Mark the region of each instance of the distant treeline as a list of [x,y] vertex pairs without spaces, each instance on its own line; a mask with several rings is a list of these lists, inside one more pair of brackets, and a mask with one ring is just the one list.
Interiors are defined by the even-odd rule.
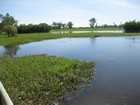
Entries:
[[133,21],[126,22],[123,27],[126,33],[127,32],[140,32],[140,22],[138,21],[133,20]]
[[69,21],[68,23],[57,22],[53,22],[51,25],[51,28],[55,30],[68,29],[68,28],[71,29],[73,28],[73,23]]
[[[52,25],[49,25],[45,23],[36,24],[32,24],[24,25],[26,24],[21,24],[17,27],[18,29],[18,33],[43,33],[48,32],[52,29],[58,30],[63,29],[67,29],[67,28],[71,29],[73,24],[71,23],[73,22],[69,22],[66,24],[62,24],[61,22],[59,23],[55,22],[54,21]],[[138,21],[133,20],[133,21],[126,22],[125,24],[116,25],[114,22],[114,25],[108,25],[106,24],[99,26],[96,24],[94,28],[124,28],[125,32],[140,32],[140,22]],[[88,27],[77,27],[80,28],[84,28],[82,29],[86,28],[90,28]]]
[[104,25],[99,25],[99,27],[96,23],[95,27],[98,28],[122,28],[123,26],[123,24],[121,23],[118,25],[114,23],[112,24],[114,25],[102,24]]
[[18,33],[40,33],[44,32],[42,33],[49,32],[51,30],[51,26],[45,23],[41,23],[39,24],[32,24],[24,25],[26,24],[21,24],[17,27],[18,29]]

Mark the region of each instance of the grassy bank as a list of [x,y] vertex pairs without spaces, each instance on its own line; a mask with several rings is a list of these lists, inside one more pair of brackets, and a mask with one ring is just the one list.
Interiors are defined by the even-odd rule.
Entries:
[[90,37],[105,36],[140,36],[140,33],[75,33],[59,34],[43,33],[34,33],[30,34],[19,34],[15,37],[11,37],[1,36],[0,39],[0,45],[12,45],[26,43],[36,41],[47,39],[63,38],[64,37]]
[[[60,31],[92,31],[92,29],[90,28],[74,28],[72,29],[67,29],[55,30],[51,30],[51,32]],[[95,31],[106,30],[123,30],[123,28],[94,28],[93,30]]]
[[92,77],[95,65],[95,63],[93,62],[87,62],[76,60],[72,60],[64,58],[61,58],[44,55],[32,55],[34,56],[30,56],[18,57],[12,58],[4,56],[0,56],[0,79],[4,85],[13,101],[15,105],[40,105],[38,104],[45,105],[52,105],[52,103],[59,102],[63,101],[67,99],[69,95],[69,93],[75,93],[79,85],[82,86],[88,83]]

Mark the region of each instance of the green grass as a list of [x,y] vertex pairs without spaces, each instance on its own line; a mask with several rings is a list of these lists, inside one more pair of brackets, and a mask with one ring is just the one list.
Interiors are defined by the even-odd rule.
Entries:
[[[62,29],[57,31],[92,31],[92,29],[90,28],[74,28],[72,29]],[[123,30],[123,28],[94,28],[93,30],[95,31],[104,30]],[[58,30],[56,30],[51,30],[51,32],[54,32]]]
[[106,36],[140,36],[140,33],[75,33],[63,34],[59,34],[43,33],[33,33],[31,34],[17,34],[17,36],[15,37],[11,37],[1,36],[0,39],[0,45],[13,45],[25,43],[36,41],[44,40],[47,39],[53,39],[67,37],[91,37]]
[[0,56],[0,79],[8,92],[11,98],[15,105],[40,105],[38,104],[45,105],[52,105],[53,102],[61,102],[65,100],[69,97],[70,93],[75,94],[79,86],[86,86],[90,81],[93,75],[95,64],[94,62],[88,62],[63,58],[51,56],[43,55],[35,55],[31,56],[15,57],[13,58],[5,56]]

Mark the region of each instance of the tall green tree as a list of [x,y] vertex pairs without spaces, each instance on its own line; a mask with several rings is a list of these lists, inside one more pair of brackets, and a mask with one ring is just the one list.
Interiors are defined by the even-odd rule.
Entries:
[[69,29],[72,29],[73,25],[73,23],[72,22],[68,22],[67,25]]
[[95,18],[91,18],[89,21],[90,23],[89,24],[92,29],[92,32],[94,27],[94,26],[96,22],[96,19]]
[[58,30],[59,29],[63,28],[62,27],[62,23],[61,22],[57,23]]
[[16,21],[12,15],[11,17],[8,13],[5,15],[0,14],[0,30],[4,32],[9,36],[15,36],[17,32],[16,25],[17,27],[17,19]]
[[52,29],[57,30],[58,30],[58,26],[57,22],[53,22],[51,26],[52,26]]
[[64,29],[68,27],[67,26],[64,22],[62,25],[63,30]]
[[62,28],[63,28],[63,24],[60,22],[53,22],[52,24],[52,28],[56,30],[58,30]]
[[0,18],[1,24],[3,27],[7,25],[17,26],[17,19],[16,21],[12,15],[11,17],[8,13],[5,15],[0,14]]

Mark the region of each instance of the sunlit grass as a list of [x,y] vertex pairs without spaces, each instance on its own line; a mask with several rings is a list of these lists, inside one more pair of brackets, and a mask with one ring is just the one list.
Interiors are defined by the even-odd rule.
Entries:
[[26,43],[30,42],[43,40],[48,39],[53,39],[67,37],[92,37],[107,36],[140,36],[140,33],[69,33],[59,34],[43,33],[33,33],[29,34],[17,34],[17,36],[15,37],[8,37],[4,36],[0,37],[0,45],[10,45],[14,44],[12,45]]
[[45,55],[35,55],[31,56],[15,57],[13,58],[5,56],[0,56],[0,79],[4,85],[10,96],[15,105],[37,105],[41,104],[42,105],[52,105],[53,102],[60,102],[66,100],[68,97],[69,93],[75,93],[78,88],[78,86],[83,86],[89,82],[90,82],[91,78],[92,78],[95,65],[95,63],[93,62],[88,62],[63,58],[54,57]]

